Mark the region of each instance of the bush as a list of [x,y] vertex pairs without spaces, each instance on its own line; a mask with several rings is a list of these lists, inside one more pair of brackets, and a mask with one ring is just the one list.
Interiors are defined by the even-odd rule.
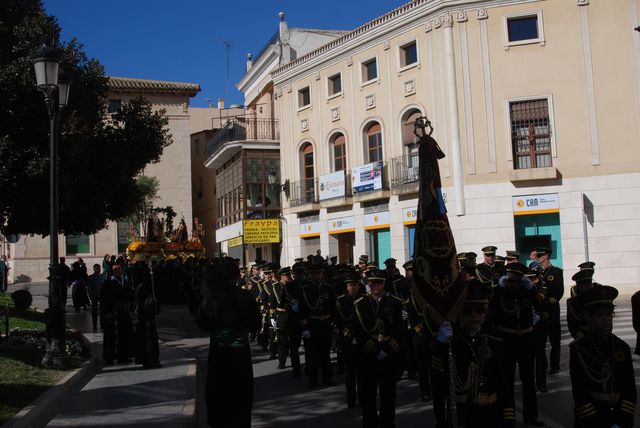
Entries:
[[13,301],[15,309],[21,311],[26,311],[31,305],[33,300],[30,292],[23,289],[19,289],[10,294]]

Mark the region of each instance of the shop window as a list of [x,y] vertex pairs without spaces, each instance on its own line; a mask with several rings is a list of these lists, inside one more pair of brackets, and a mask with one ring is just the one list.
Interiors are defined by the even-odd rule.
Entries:
[[90,254],[90,235],[81,234],[75,235],[67,235],[66,238],[65,250],[66,254]]

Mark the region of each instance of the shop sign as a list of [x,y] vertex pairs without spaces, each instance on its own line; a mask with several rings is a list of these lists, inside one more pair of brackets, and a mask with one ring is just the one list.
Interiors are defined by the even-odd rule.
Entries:
[[346,193],[345,190],[345,175],[344,171],[338,171],[333,173],[325,175],[319,177],[319,200],[325,200],[340,197],[344,197]]
[[228,247],[236,247],[242,245],[242,236],[238,236],[240,237],[237,237],[230,239],[227,241]]
[[416,223],[417,219],[417,207],[414,207],[410,208],[404,208],[402,212],[403,218],[403,224],[406,225],[413,225]]
[[355,232],[355,222],[354,217],[345,217],[336,219],[328,220],[328,228],[329,234],[334,234],[350,232]]
[[386,228],[390,228],[390,213],[387,211],[381,212],[372,213],[364,215],[364,230],[370,230]]
[[380,161],[352,168],[352,182],[353,193],[359,193],[382,189],[382,175],[383,163]]
[[316,237],[320,236],[320,222],[312,222],[300,224],[300,238],[309,238]]
[[513,211],[515,215],[529,215],[536,214],[555,213],[559,212],[559,198],[557,193],[553,194],[527,195],[512,197]]
[[244,243],[249,244],[280,243],[280,227],[278,219],[261,219],[259,220],[244,220]]

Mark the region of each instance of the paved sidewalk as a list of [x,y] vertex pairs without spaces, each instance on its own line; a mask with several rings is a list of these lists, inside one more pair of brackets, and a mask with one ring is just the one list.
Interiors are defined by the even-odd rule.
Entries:
[[[163,367],[158,369],[143,369],[140,365],[128,364],[105,366],[101,363],[102,343],[102,333],[92,333],[91,315],[89,311],[75,312],[72,306],[67,306],[67,323],[70,328],[80,330],[90,343],[93,357],[97,359],[95,366],[84,375],[84,379],[80,381],[42,415],[34,426],[45,426],[56,427],[60,426],[123,427],[183,427],[194,426],[195,366],[193,357],[178,347],[169,345],[163,338],[164,331],[161,327],[160,359]],[[33,283],[28,285],[34,299],[33,305],[42,311],[47,307],[48,288],[46,283]],[[172,327],[167,329],[168,339],[174,339],[177,331]],[[159,327],[171,325],[170,321],[164,321],[161,314],[158,320]]]

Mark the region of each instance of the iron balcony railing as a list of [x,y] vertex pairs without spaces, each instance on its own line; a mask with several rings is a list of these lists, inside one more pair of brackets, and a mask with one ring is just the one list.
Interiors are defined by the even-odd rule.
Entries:
[[310,178],[290,183],[290,194],[289,203],[291,207],[318,202],[316,188],[317,182],[315,178]]
[[207,147],[206,156],[209,157],[216,153],[223,145],[229,142],[240,141],[275,141],[279,140],[279,121],[271,119],[261,119],[242,117],[229,119],[224,125],[213,137],[212,141],[208,143]]
[[391,159],[391,187],[396,187],[411,183],[419,182],[419,160],[418,153],[411,153]]

